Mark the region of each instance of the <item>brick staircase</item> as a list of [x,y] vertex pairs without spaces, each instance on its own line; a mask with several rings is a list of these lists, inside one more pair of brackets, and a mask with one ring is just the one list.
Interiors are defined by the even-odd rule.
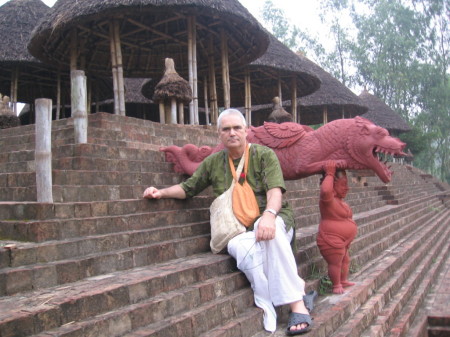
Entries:
[[[0,130],[0,336],[231,336],[270,336],[262,327],[262,312],[254,306],[252,292],[246,279],[236,268],[233,259],[226,255],[214,255],[209,252],[209,206],[213,198],[208,190],[191,200],[141,200],[143,189],[147,185],[165,186],[180,182],[185,178],[173,172],[172,164],[166,163],[159,147],[189,143],[214,146],[218,139],[212,127],[196,126],[162,125],[148,121],[102,113],[89,115],[88,144],[73,144],[73,121],[69,119],[55,121],[52,126],[53,186],[54,204],[37,204],[34,176],[34,125]],[[356,171],[349,173],[351,190],[345,201],[352,207],[359,232],[351,248],[353,280],[357,283],[342,295],[321,294],[313,314],[315,327],[307,336],[426,336],[427,331],[445,331],[449,315],[429,320],[427,308],[437,302],[433,293],[444,278],[441,274],[448,269],[450,207],[448,186],[412,167],[394,164],[395,175],[391,183],[384,185],[376,177]],[[319,219],[318,198],[318,176],[288,182],[286,195],[295,211],[298,230],[296,236],[298,250],[295,254],[301,276],[307,280],[307,289],[320,289],[326,266],[315,244]],[[288,309],[284,306],[278,309],[280,326],[273,336],[283,336]]]

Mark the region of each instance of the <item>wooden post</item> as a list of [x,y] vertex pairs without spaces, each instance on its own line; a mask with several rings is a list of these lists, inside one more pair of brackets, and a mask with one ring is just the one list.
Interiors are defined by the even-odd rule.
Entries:
[[72,111],[72,116],[74,119],[75,141],[76,144],[81,143],[87,143],[87,101],[86,82],[86,78],[83,71],[76,70],[71,72],[71,89]]
[[229,75],[228,52],[228,47],[227,38],[225,34],[225,32],[222,28],[221,33],[221,48],[222,56],[221,54],[222,66],[222,76],[224,101],[224,105],[225,109],[231,108],[230,107],[230,82]]
[[194,112],[194,124],[198,125],[199,123],[198,99],[198,79],[197,66],[198,68],[197,59],[197,42],[196,35],[197,37],[196,22],[196,17],[192,15],[191,19],[192,33],[193,38],[192,39],[193,46],[192,44],[192,59],[193,65],[192,63],[193,71],[193,90]]
[[114,29],[113,22],[109,22],[109,27],[110,47],[111,53],[112,77],[113,81],[113,85],[114,105],[114,114],[119,115],[120,113],[119,104],[120,106],[119,97],[118,81],[117,68],[116,47],[115,43],[114,34]]
[[209,116],[208,97],[208,81],[207,76],[204,76],[204,95],[204,99],[205,117],[206,125],[208,125],[210,124],[209,120]]
[[126,114],[125,107],[125,91],[124,87],[123,68],[123,61],[121,49],[120,31],[119,22],[115,20],[113,24],[114,26],[114,36],[115,50],[116,60],[118,89],[119,103],[119,114],[123,116],[127,115]]
[[171,118],[170,123],[173,124],[177,124],[177,105],[176,98],[172,97],[171,100]]
[[44,203],[53,203],[52,186],[52,164],[51,141],[52,102],[50,99],[35,99],[36,118],[35,133],[35,142],[36,182],[37,202]]
[[279,76],[278,78],[278,96],[280,101],[280,105],[282,108],[283,104],[282,89],[281,81],[281,79]]
[[324,125],[328,123],[328,113],[327,108],[325,105],[323,112],[323,123]]
[[297,122],[297,80],[295,76],[292,77],[291,90],[291,113],[293,118],[293,122]]
[[245,72],[245,118],[246,116],[247,125],[250,126],[252,122],[251,109],[252,104],[251,101],[251,81],[249,69],[247,68]]
[[58,120],[62,117],[60,116],[61,112],[61,76],[60,71],[58,68],[57,79],[57,87],[56,110],[56,114],[55,119]]
[[190,119],[189,124],[199,124],[198,119],[198,90],[197,67],[196,39],[196,21],[194,16],[190,16],[187,18],[188,38],[188,56],[189,78],[189,83],[192,90],[193,98],[189,104]]
[[[17,116],[17,111],[18,91],[18,85],[19,73],[19,69],[16,65],[12,71],[11,76],[10,102],[12,106],[12,110],[13,110],[15,116]],[[31,116],[31,112],[30,110],[30,114]]]
[[75,27],[71,32],[71,37],[70,64],[70,71],[78,70],[77,69],[77,60],[78,50],[77,31]]
[[210,36],[209,45],[208,66],[210,90],[210,94],[211,116],[211,122],[214,126],[217,122],[218,114],[217,89],[216,84],[215,67],[213,37],[212,35]]
[[179,103],[178,101],[178,123],[180,124],[184,124],[184,103],[180,101]]
[[345,119],[345,109],[343,105],[342,108],[342,119]]
[[160,101],[159,104],[159,110],[160,120],[160,124],[164,124],[166,123],[165,118],[165,106],[164,101]]

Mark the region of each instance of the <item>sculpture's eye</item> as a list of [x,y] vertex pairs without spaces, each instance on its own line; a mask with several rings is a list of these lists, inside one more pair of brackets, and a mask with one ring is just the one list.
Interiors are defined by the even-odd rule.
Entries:
[[380,137],[385,137],[389,135],[387,131],[388,130],[386,130],[382,128],[377,128],[376,132],[376,136],[382,138]]

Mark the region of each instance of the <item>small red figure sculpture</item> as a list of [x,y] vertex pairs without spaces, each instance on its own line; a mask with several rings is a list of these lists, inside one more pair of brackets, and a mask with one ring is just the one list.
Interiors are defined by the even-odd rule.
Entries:
[[317,244],[322,255],[328,264],[328,273],[333,285],[333,293],[338,294],[344,293],[344,288],[355,284],[348,281],[349,268],[350,264],[349,248],[351,243],[357,234],[357,226],[351,217],[353,216],[351,208],[343,200],[346,196],[349,189],[345,170],[337,170],[335,161],[330,160],[326,162],[324,166],[325,176],[321,184],[320,195],[320,210],[321,218],[317,240]]

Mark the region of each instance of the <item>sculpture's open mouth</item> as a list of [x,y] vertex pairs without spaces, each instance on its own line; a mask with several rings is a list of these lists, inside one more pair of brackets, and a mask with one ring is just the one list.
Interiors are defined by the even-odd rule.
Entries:
[[393,157],[401,157],[406,156],[406,153],[402,152],[402,150],[406,144],[400,143],[403,145],[398,148],[394,149],[385,148],[379,145],[374,146],[372,152],[372,156],[373,160],[370,162],[373,166],[372,168],[381,180],[385,183],[390,182],[393,172],[390,170],[390,166],[387,165],[388,159],[392,160]]

